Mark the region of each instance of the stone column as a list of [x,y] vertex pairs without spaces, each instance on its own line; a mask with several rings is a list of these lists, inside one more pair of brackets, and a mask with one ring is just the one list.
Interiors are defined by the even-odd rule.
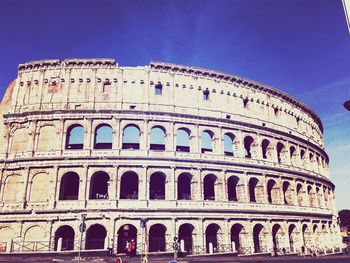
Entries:
[[[228,201],[228,193],[227,176],[227,172],[224,168],[221,173],[222,181],[222,193],[221,198],[222,196],[221,200],[224,201]],[[236,189],[236,194],[237,192],[237,187]]]
[[[169,176],[173,179],[171,181],[173,182],[172,187],[173,185],[172,190],[172,194],[168,196],[171,196],[170,200],[177,200],[177,191],[178,193],[177,185],[178,181],[176,175],[176,168],[177,167],[173,166],[171,168],[171,175]],[[169,187],[167,188],[171,190],[171,187]]]
[[87,200],[89,200],[89,182],[90,184],[89,175],[89,166],[85,165],[83,166],[84,170],[84,174],[80,177],[80,185],[83,187],[79,187],[80,191],[78,200],[82,200],[85,201],[85,208],[87,205]]
[[29,167],[24,167],[24,171],[26,171],[25,179],[23,183],[24,183],[24,190],[22,202],[23,202],[22,205],[23,209],[25,209],[27,205],[28,198],[27,196],[29,193],[28,188],[30,187],[29,184],[29,180],[30,174],[31,172]]
[[114,117],[115,125],[112,126],[113,132],[112,150],[113,149],[121,149],[120,141],[119,138],[122,137],[122,134],[120,134],[120,119],[116,117]]

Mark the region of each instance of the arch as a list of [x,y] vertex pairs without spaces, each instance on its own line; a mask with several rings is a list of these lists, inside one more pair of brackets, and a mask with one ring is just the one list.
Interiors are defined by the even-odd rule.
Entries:
[[313,232],[314,242],[314,246],[316,246],[317,247],[321,245],[320,235],[320,231],[318,225],[315,224],[313,227]]
[[179,128],[177,131],[176,147],[176,151],[185,152],[190,152],[190,137],[191,133],[189,129],[185,128]]
[[281,226],[278,224],[274,224],[272,228],[272,233],[273,247],[273,251],[276,252],[280,251],[283,247],[283,232]]
[[213,136],[214,136],[213,132],[209,131],[210,130],[206,130],[202,132],[201,139],[201,152],[204,153],[209,152],[213,152]]
[[292,162],[295,158],[296,148],[294,146],[290,146],[290,158]]
[[149,187],[150,193],[150,199],[165,200],[165,186],[166,178],[165,174],[164,174],[160,172],[156,172],[152,174],[150,178],[150,189]]
[[240,251],[242,246],[243,237],[244,227],[240,224],[236,223],[238,224],[234,224],[231,228],[231,243],[234,242],[235,242],[236,251]]
[[107,231],[106,231],[105,227],[99,224],[94,224],[87,229],[86,236],[85,248],[86,250],[97,249],[104,249],[105,239],[107,235]]
[[260,224],[256,224],[253,229],[253,235],[254,249],[254,253],[264,252],[264,226]]
[[230,176],[227,181],[228,199],[230,201],[238,201],[237,187],[239,182],[239,178],[236,176]]
[[267,190],[268,202],[272,204],[278,204],[279,202],[279,191],[280,191],[275,180],[271,179],[269,179],[267,185]]
[[150,227],[149,234],[149,252],[165,251],[166,249],[166,239],[165,241],[166,227],[162,224],[155,224]]
[[257,188],[259,184],[259,180],[258,179],[253,177],[249,181],[249,194],[250,202],[257,202],[258,198],[257,193]]
[[187,253],[191,253],[193,249],[193,234],[194,228],[192,224],[186,223],[184,224],[182,224],[179,228],[178,238],[180,243],[181,243],[183,239],[184,245],[184,249]]
[[140,149],[140,131],[139,127],[133,124],[131,124],[124,127],[123,132],[122,149]]
[[[45,233],[43,229],[37,225],[35,225],[30,227],[25,231],[24,238],[24,242],[41,241],[45,241],[45,237],[46,237]],[[28,246],[27,248],[30,250],[30,249]]]
[[304,195],[303,191],[303,187],[301,183],[298,183],[296,187],[297,199],[299,207],[300,206],[304,205],[303,204],[303,197],[304,199],[303,195]]
[[90,186],[89,199],[109,199],[108,192],[108,186],[110,177],[109,177],[108,173],[107,173],[103,171],[98,171],[93,174],[90,180]]
[[244,139],[245,156],[247,158],[252,158],[252,147],[254,140],[251,136],[246,136]]
[[262,155],[263,159],[267,159],[269,147],[270,143],[269,140],[265,139],[262,142],[261,146],[262,148]]
[[310,207],[315,207],[315,196],[314,191],[311,185],[308,185],[307,190],[308,195],[309,199],[309,203]]
[[283,152],[285,147],[283,146],[285,145],[280,142],[278,142],[276,147],[277,153],[277,157],[278,163],[282,163],[283,156]]
[[296,250],[296,244],[295,246],[297,239],[298,234],[297,231],[296,226],[293,224],[291,224],[288,229],[289,245],[290,250],[291,252],[295,252]]
[[61,237],[62,240],[62,245],[61,250],[64,251],[70,250],[74,250],[74,244],[75,232],[73,228],[71,226],[67,225],[62,225],[64,226],[61,226],[56,230],[54,240],[54,250],[57,251],[58,249],[58,242]]
[[111,126],[107,124],[101,124],[97,126],[95,130],[94,141],[94,149],[112,149],[113,135],[113,131]]
[[151,129],[150,148],[150,150],[154,150],[163,151],[165,150],[165,140],[166,132],[164,128],[160,126],[156,126]]
[[130,224],[123,224],[119,229],[117,233],[118,238],[117,247],[117,253],[125,253],[126,244],[127,240],[129,242],[131,242],[133,239],[137,245],[137,230],[135,226]]
[[180,200],[191,200],[191,183],[192,175],[188,173],[181,173],[178,178],[177,181],[177,187],[178,191],[177,192],[178,196],[177,199]]
[[285,181],[283,183],[283,190],[284,204],[291,205],[293,204],[293,191],[291,186],[289,182]]
[[31,202],[44,201],[48,201],[49,199],[49,189],[50,184],[49,175],[45,173],[38,173],[33,177],[31,186],[30,190],[29,201]]
[[23,184],[21,176],[17,175],[11,175],[6,178],[4,187],[3,191],[3,201],[6,202],[19,202],[23,201],[23,193],[24,189],[23,188]]
[[211,174],[209,174],[205,176],[203,182],[204,186],[203,188],[204,194],[203,192],[204,200],[215,200],[215,183],[217,179],[215,175]]
[[57,130],[55,126],[51,125],[45,125],[47,126],[42,126],[39,131],[37,146],[37,150],[40,151],[47,151],[56,150],[61,148],[60,142],[60,138],[57,134]]
[[138,199],[139,185],[139,179],[137,173],[131,171],[127,171],[129,172],[125,172],[121,177],[120,184],[120,199]]
[[312,243],[311,240],[312,237],[311,232],[306,224],[305,223],[302,227],[302,231],[303,243],[305,247],[310,247]]
[[303,162],[305,155],[305,150],[301,149],[300,152],[300,158]]
[[80,181],[78,174],[74,172],[67,172],[62,176],[60,186],[59,200],[78,200],[79,190],[79,179]]
[[12,135],[11,149],[10,150],[11,153],[24,152],[28,150],[28,142],[30,138],[28,132],[28,128],[17,128]]
[[231,133],[225,133],[224,136],[224,155],[230,156],[234,156],[234,145],[235,136]]
[[208,225],[205,232],[206,238],[206,250],[208,254],[209,252],[209,244],[211,243],[213,244],[214,252],[217,250],[218,246],[218,237],[220,229],[220,226],[217,224],[213,223]]
[[84,130],[83,126],[78,124],[73,124],[75,125],[71,125],[67,130],[66,137],[66,142],[65,149],[83,149],[84,145]]
[[15,233],[12,227],[6,226],[4,226],[0,228],[0,242],[5,242],[13,240],[15,237]]

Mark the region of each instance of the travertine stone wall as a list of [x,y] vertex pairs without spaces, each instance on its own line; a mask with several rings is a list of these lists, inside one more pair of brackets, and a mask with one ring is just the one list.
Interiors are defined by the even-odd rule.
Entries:
[[[328,251],[341,246],[334,199],[334,185],[329,179],[328,159],[323,143],[323,127],[320,119],[310,108],[288,95],[271,87],[239,77],[214,71],[185,66],[155,62],[143,67],[120,67],[111,59],[65,59],[28,62],[19,66],[18,77],[9,85],[0,107],[1,156],[0,171],[0,242],[11,243],[11,251],[58,250],[58,238],[67,243],[60,249],[72,250],[77,246],[67,244],[69,238],[78,239],[81,214],[87,214],[86,222],[88,231],[83,233],[85,249],[92,249],[91,239],[106,239],[95,248],[114,246],[117,252],[124,237],[119,232],[136,230],[137,243],[141,243],[140,218],[146,218],[148,234],[154,229],[164,229],[164,236],[155,237],[148,235],[145,240],[150,251],[167,250],[168,246],[157,245],[172,242],[174,234],[183,238],[186,249],[198,253],[209,251],[208,244],[212,243],[217,251],[234,241],[242,253],[267,252],[284,247],[293,251],[300,250],[301,246],[316,246]],[[96,135],[100,125],[111,128],[110,149],[96,149]],[[66,148],[71,128],[79,125],[83,128],[81,149]],[[126,130],[131,124],[139,133],[138,148],[124,147]],[[164,132],[164,150],[153,149],[151,144],[152,130],[157,127]],[[178,150],[177,138],[182,128],[189,133],[189,152]],[[206,131],[211,138],[211,150],[203,150],[202,140]],[[230,136],[232,145],[229,153],[225,152],[225,135]],[[104,229],[105,235],[97,237],[94,229]],[[191,191],[181,198],[182,185]],[[46,248],[38,247],[37,241],[47,242]],[[134,184],[129,181],[133,176],[138,181]],[[77,189],[66,195],[69,187]],[[159,197],[153,198],[154,190]],[[134,185],[136,190],[128,192]],[[93,190],[100,187],[105,190]],[[154,182],[158,187],[152,188]]]

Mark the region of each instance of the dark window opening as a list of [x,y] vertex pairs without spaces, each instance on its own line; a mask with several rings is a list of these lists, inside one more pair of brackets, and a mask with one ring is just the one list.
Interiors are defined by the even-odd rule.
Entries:
[[209,252],[210,243],[212,243],[214,250],[216,250],[218,246],[218,234],[220,227],[216,224],[211,224],[207,227],[206,232],[206,252],[209,253],[210,251]]
[[208,101],[209,99],[209,95],[210,93],[208,89],[207,89],[203,91],[203,100]]
[[206,175],[204,179],[204,200],[215,200],[215,185],[216,177],[213,175]]
[[123,174],[121,178],[120,189],[120,199],[138,199],[138,187],[139,183],[138,176],[136,173],[132,172],[127,172]]
[[99,172],[96,172],[96,173],[92,175],[90,182],[90,192],[89,199],[107,199],[109,198],[108,193],[109,175],[105,172],[101,172],[103,171]]
[[95,224],[90,227],[89,228],[86,233],[86,239],[85,248],[86,250],[99,249],[104,249],[105,239],[107,234],[106,230],[103,226],[99,224]]
[[245,156],[247,158],[252,158],[251,148],[254,140],[253,139],[252,137],[248,136],[247,137],[246,136],[244,140]]
[[79,186],[79,177],[76,173],[72,172],[68,172],[62,176],[60,187],[59,201],[60,200],[78,200]]
[[228,180],[227,184],[228,190],[228,200],[231,201],[238,201],[237,194],[237,187],[239,180],[239,178],[235,176],[231,176]]
[[157,173],[152,174],[150,180],[150,199],[155,200],[164,200],[165,198],[165,175],[157,172]]
[[58,249],[58,242],[60,238],[61,240],[61,251],[65,251],[74,250],[74,238],[75,234],[73,228],[69,226],[65,225],[58,228],[55,233],[54,244],[54,251],[57,251]]
[[166,242],[165,237],[166,229],[164,225],[160,224],[156,224],[152,226],[151,227],[149,231],[149,251],[152,252],[165,251],[166,249]]
[[159,82],[156,86],[155,84],[155,95],[162,95],[162,86]]
[[190,174],[181,174],[178,178],[178,183],[177,181],[178,189],[178,200],[190,200],[191,198],[191,181]]
[[266,139],[265,138],[262,142],[262,154],[264,159],[267,159],[267,153],[269,145],[269,141]]

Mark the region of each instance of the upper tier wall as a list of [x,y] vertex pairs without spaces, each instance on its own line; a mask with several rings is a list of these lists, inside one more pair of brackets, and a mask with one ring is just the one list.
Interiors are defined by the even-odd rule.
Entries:
[[[263,85],[234,76],[207,70],[170,64],[152,62],[150,66],[138,67],[120,67],[111,59],[68,59],[63,61],[53,60],[35,61],[20,65],[18,77],[14,90],[10,108],[8,112],[18,114],[35,111],[68,110],[66,109],[93,110],[107,109],[116,110],[133,110],[181,113],[218,118],[228,118],[248,123],[252,123],[293,134],[318,145],[323,149],[322,124],[318,116],[310,109],[302,103],[284,93]],[[158,83],[162,85],[162,95],[155,95],[155,87]],[[204,96],[208,96],[208,100],[204,100]]]

